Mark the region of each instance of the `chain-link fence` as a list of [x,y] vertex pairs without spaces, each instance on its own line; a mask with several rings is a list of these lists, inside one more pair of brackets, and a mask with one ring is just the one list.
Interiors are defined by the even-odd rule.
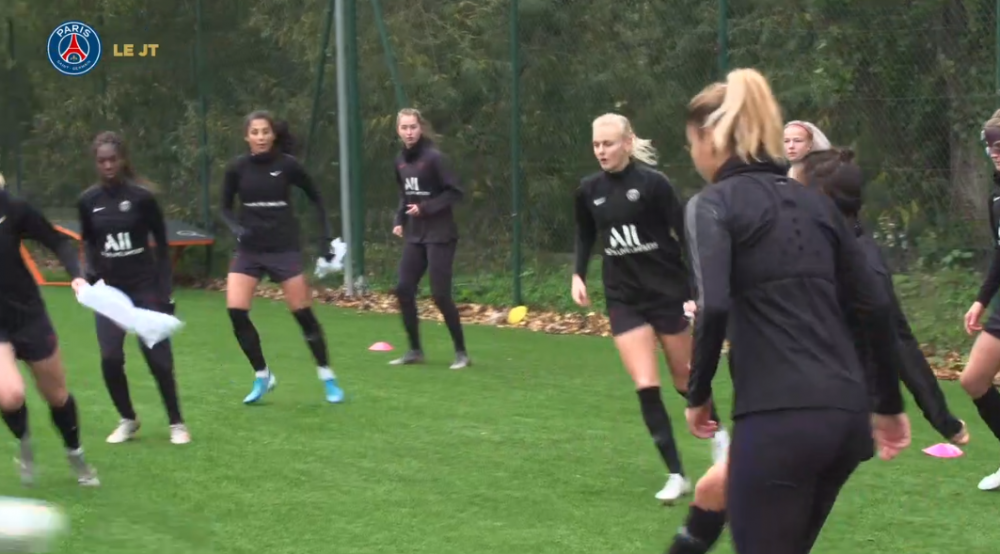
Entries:
[[[382,290],[394,282],[400,243],[390,232],[398,196],[391,165],[396,152],[395,113],[404,103],[421,109],[441,136],[440,145],[462,177],[467,199],[457,211],[462,233],[455,285],[461,298],[509,304],[518,290],[529,305],[554,305],[565,301],[573,239],[572,193],[581,177],[598,169],[589,147],[591,119],[609,110],[622,113],[661,151],[661,166],[686,198],[701,186],[684,147],[683,107],[691,96],[732,67],[756,67],[768,75],[789,119],[812,120],[836,143],[854,147],[870,178],[866,214],[900,270],[966,259],[989,244],[984,223],[989,166],[978,138],[980,125],[998,106],[997,20],[994,2],[957,0],[810,2],[802,0],[676,0],[575,4],[561,0],[416,0],[405,2],[344,0],[348,8],[353,82],[354,178],[351,208],[357,257],[369,286]],[[157,184],[172,218],[214,228],[224,163],[243,151],[242,115],[265,107],[287,119],[308,148],[300,154],[323,191],[331,216],[341,223],[334,40],[327,35],[332,0],[150,3],[137,0],[102,0],[72,14],[45,5],[18,2],[5,30],[0,108],[7,124],[0,140],[0,161],[10,188],[59,217],[94,176],[88,141],[101,129],[121,131],[129,141],[136,168]],[[51,30],[68,18],[86,22],[99,32],[104,51],[97,68],[82,77],[61,76],[42,53]],[[159,44],[156,57],[116,56],[127,45]],[[313,217],[303,217],[303,226],[314,235]],[[220,250],[223,256],[230,241],[223,233]]]

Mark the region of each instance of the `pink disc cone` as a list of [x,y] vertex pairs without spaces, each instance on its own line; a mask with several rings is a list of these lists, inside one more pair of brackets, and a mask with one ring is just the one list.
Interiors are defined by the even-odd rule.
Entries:
[[944,443],[939,443],[923,450],[924,453],[933,457],[942,458],[955,458],[963,455],[963,451],[958,447],[952,444]]
[[393,347],[389,343],[385,342],[378,342],[374,344],[368,349],[371,351],[382,351],[380,352],[388,351],[392,351]]

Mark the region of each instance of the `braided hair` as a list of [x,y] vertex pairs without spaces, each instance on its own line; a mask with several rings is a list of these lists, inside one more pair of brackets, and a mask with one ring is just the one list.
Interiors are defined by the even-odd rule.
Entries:
[[155,190],[155,185],[148,180],[138,175],[132,165],[128,148],[123,138],[118,134],[111,131],[105,131],[97,134],[92,143],[92,153],[96,156],[98,150],[101,146],[110,145],[114,147],[118,155],[122,161],[121,171],[123,176],[129,181],[151,190]]

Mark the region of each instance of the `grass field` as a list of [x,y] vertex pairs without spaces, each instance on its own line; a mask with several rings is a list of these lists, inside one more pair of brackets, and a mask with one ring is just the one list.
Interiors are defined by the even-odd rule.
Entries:
[[[39,486],[28,492],[19,486],[13,466],[0,472],[0,495],[31,496],[59,503],[71,514],[73,529],[56,551],[67,554],[380,553],[479,554],[660,553],[680,523],[686,508],[661,508],[651,496],[664,482],[663,469],[640,420],[636,400],[610,340],[478,327],[466,330],[476,366],[461,373],[446,369],[452,355],[443,325],[423,324],[430,363],[418,369],[386,366],[390,354],[367,352],[367,346],[382,339],[401,345],[397,318],[318,307],[349,402],[338,406],[325,405],[309,354],[294,322],[282,304],[259,300],[254,312],[268,358],[281,383],[261,407],[242,406],[252,376],[231,334],[221,294],[191,291],[178,294],[179,315],[189,323],[175,345],[183,405],[195,442],[185,447],[171,446],[155,387],[133,343],[128,352],[133,395],[144,424],[141,441],[115,447],[102,442],[118,421],[101,381],[92,317],[64,289],[46,292],[68,363],[71,387],[80,402],[86,448],[104,483],[99,490],[80,490],[71,477],[42,403],[33,395],[30,399],[40,467]],[[819,553],[989,553],[1000,543],[996,495],[978,492],[976,482],[1000,463],[1000,451],[955,383],[943,384],[955,410],[970,423],[974,441],[963,458],[944,461],[926,457],[919,450],[939,440],[916,413],[914,447],[894,463],[869,462],[851,480],[814,552]],[[696,441],[683,429],[681,399],[666,393],[689,472],[698,476],[709,464],[709,443]],[[730,388],[721,376],[716,383],[720,402],[727,406]],[[9,460],[15,447],[5,438],[0,456]],[[731,553],[727,538],[718,553]]]

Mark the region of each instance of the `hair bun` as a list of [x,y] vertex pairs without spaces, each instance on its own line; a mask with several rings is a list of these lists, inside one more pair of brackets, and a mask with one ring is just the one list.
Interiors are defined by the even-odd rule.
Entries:
[[853,150],[849,148],[840,148],[839,151],[839,158],[842,163],[852,163],[855,158],[855,154]]

